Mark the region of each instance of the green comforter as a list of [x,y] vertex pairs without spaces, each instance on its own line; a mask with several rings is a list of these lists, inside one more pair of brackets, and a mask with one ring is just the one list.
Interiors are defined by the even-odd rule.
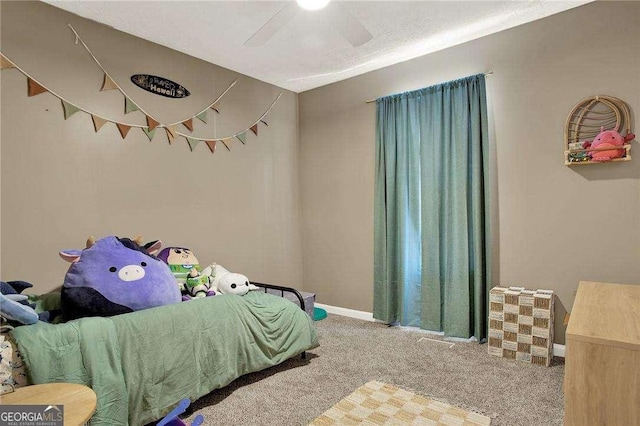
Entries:
[[184,398],[194,400],[228,384],[239,376],[275,365],[318,345],[316,332],[310,317],[297,306],[286,299],[255,291],[244,296],[226,295],[211,297],[105,318],[84,318],[61,324],[38,323],[34,325],[18,327],[11,332],[24,359],[32,383],[68,382],[84,384],[92,388],[98,396],[97,410],[91,421],[91,425],[140,425],[162,418]]

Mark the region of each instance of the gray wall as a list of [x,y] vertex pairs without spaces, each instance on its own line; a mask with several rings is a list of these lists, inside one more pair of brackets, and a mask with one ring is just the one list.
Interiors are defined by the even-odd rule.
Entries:
[[493,284],[553,289],[557,295],[556,342],[564,342],[563,312],[570,310],[579,281],[586,280],[640,284],[640,147],[634,141],[631,162],[570,167],[563,164],[563,128],[567,114],[578,101],[590,95],[609,94],[626,100],[636,114],[633,129],[639,134],[638,112],[640,108],[640,50],[636,41],[640,40],[640,2],[597,2],[452,48],[304,93],[299,96],[305,290],[316,292],[318,302],[368,312],[372,312],[373,288],[373,194],[374,182],[375,104],[365,104],[364,100],[423,87],[490,70],[495,73],[488,78],[489,101],[492,112],[493,153],[491,177],[493,191],[494,267]]
[[[140,129],[132,129],[124,141],[113,124],[108,124],[95,134],[90,116],[80,111],[65,121],[59,99],[48,93],[27,98],[27,79],[18,70],[3,70],[1,75],[1,220],[2,280],[23,279],[35,284],[34,292],[43,293],[61,285],[68,265],[57,254],[64,248],[82,248],[89,234],[97,237],[142,235],[148,240],[161,238],[166,245],[190,246],[202,264],[216,261],[232,271],[245,273],[250,279],[300,287],[302,278],[299,184],[297,94],[286,91],[267,118],[269,128],[260,124],[258,137],[248,134],[246,147],[236,141],[228,153],[221,144],[213,156],[203,143],[192,153],[183,137],[170,146],[163,130],[158,131],[151,144]],[[207,126],[196,119],[194,135],[205,137],[230,135],[251,126],[282,90],[273,86],[103,26],[39,2],[2,2],[1,50],[7,57],[50,89],[86,109],[120,121],[145,124],[144,115],[137,111],[124,116],[124,99],[118,91],[100,92],[103,74],[80,44],[76,45],[66,23],[71,23],[101,62],[130,97],[163,122],[174,122],[196,114],[211,102],[236,78],[239,83],[221,100],[219,117],[210,110]],[[135,72],[164,76],[185,86],[193,95],[177,101],[142,91],[128,81]]]

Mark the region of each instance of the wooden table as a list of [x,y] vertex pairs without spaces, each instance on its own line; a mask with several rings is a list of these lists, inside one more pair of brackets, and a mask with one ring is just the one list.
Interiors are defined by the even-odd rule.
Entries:
[[640,285],[630,285],[590,282],[580,282],[576,298],[571,312],[566,334],[565,378],[564,382],[565,404],[564,425],[574,425],[640,425]]
[[0,396],[0,404],[5,405],[60,405],[64,406],[64,425],[75,426],[85,424],[95,412],[97,401],[96,393],[90,388],[82,385],[69,383],[51,383],[49,384],[34,385],[18,388],[13,392]]

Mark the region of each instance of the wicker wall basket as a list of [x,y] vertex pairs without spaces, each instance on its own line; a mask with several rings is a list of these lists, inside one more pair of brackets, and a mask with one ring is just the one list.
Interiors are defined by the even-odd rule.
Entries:
[[[566,120],[564,133],[565,145],[565,165],[590,164],[597,163],[591,161],[589,151],[581,146],[585,140],[593,140],[600,132],[601,126],[606,130],[615,130],[624,136],[631,133],[631,123],[629,107],[625,102],[615,97],[604,95],[598,95],[584,99],[576,104],[569,114]],[[625,151],[624,156],[610,161],[627,161],[631,160],[630,151],[631,145],[627,143],[624,147]]]

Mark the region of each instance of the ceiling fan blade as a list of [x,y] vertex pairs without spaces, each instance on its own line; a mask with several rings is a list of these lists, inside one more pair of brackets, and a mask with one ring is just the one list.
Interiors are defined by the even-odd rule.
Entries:
[[333,27],[354,47],[361,46],[373,38],[372,34],[344,7],[333,1],[327,9],[331,16],[330,21]]
[[244,44],[249,47],[255,47],[262,46],[282,28],[290,20],[299,12],[299,8],[295,2],[290,2],[281,9],[247,40]]

